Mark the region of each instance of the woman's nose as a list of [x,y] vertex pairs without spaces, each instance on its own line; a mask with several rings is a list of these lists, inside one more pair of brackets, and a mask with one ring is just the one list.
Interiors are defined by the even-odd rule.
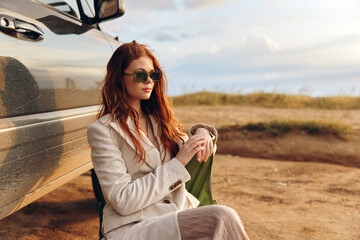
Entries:
[[153,80],[149,77],[151,76],[148,76],[146,82],[145,83],[153,82]]

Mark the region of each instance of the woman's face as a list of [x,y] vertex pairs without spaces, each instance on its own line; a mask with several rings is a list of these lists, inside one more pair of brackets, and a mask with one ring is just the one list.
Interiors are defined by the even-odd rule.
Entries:
[[[154,86],[154,82],[152,81],[150,77],[148,77],[146,82],[133,82],[133,77],[131,76],[123,76],[124,80],[125,87],[127,95],[130,101],[134,101],[143,100],[149,99],[152,92]],[[127,68],[124,71],[124,73],[129,73],[133,74],[136,71],[145,71],[149,73],[150,71],[154,70],[153,60],[148,56],[143,56],[139,58],[131,61]]]

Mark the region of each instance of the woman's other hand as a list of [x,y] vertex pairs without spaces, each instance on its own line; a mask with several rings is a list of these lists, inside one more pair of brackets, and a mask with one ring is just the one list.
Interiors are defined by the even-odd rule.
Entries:
[[203,149],[201,151],[197,152],[197,160],[200,162],[206,162],[207,160],[211,155],[213,151],[213,143],[211,139],[211,137],[208,130],[204,128],[199,128],[195,131],[195,135],[193,136],[203,136],[205,140],[205,141],[202,145]]
[[175,157],[177,159],[185,166],[192,158],[195,154],[204,150],[204,145],[206,142],[206,141],[205,137],[201,134],[195,134],[186,141]]

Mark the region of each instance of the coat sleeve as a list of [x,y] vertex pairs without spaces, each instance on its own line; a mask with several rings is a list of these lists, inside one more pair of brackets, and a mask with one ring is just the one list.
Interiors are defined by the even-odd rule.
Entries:
[[150,205],[162,199],[191,178],[185,167],[175,158],[174,158],[162,165],[160,165],[153,171],[142,177],[136,179],[132,181],[131,176],[127,171],[126,163],[123,159],[127,157],[120,151],[118,144],[112,138],[112,129],[105,125],[97,121],[88,128],[87,134],[89,143],[92,149],[91,154],[94,168],[98,178],[104,194],[106,198],[117,212],[122,215],[129,215],[141,210]]
[[191,136],[193,136],[198,128],[204,128],[208,130],[211,134],[211,138],[213,143],[213,154],[215,154],[217,147],[216,143],[218,138],[218,133],[215,127],[212,126],[207,124],[201,123],[197,123],[199,124],[192,125],[189,130],[190,137]]

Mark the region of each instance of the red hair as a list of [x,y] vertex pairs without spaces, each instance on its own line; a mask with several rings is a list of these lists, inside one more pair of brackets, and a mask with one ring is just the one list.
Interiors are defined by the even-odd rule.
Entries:
[[129,116],[134,120],[139,136],[141,136],[139,130],[139,116],[135,109],[130,104],[126,93],[123,76],[123,71],[129,66],[130,62],[143,56],[147,56],[152,59],[155,70],[159,70],[163,73],[161,81],[155,82],[153,90],[149,99],[145,100],[141,100],[141,108],[144,113],[153,115],[159,125],[161,144],[170,152],[171,157],[175,157],[179,150],[178,141],[179,137],[182,140],[183,133],[180,124],[170,109],[170,105],[165,95],[167,84],[166,77],[161,68],[159,63],[151,51],[144,45],[134,41],[130,43],[125,43],[116,49],[109,61],[107,65],[107,72],[103,83],[102,92],[102,105],[98,117],[99,118],[107,114],[113,117],[118,125],[124,129],[134,144],[141,157],[139,161],[144,162],[146,153],[143,147],[130,130],[126,122]]

